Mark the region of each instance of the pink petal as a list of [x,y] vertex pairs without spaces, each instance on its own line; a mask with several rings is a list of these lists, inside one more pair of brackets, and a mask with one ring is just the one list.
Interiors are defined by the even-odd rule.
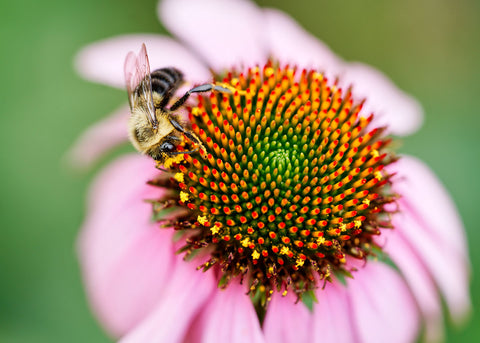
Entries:
[[205,308],[191,329],[185,342],[220,343],[226,342],[237,343],[249,342],[258,343],[265,342],[258,318],[251,301],[249,297],[246,293],[245,287],[232,281],[229,286],[224,290],[217,289]]
[[109,116],[96,123],[87,129],[76,141],[73,146],[67,154],[68,164],[77,170],[87,170],[107,152],[115,147],[128,140],[127,129],[127,123],[130,112],[128,107],[124,106]]
[[354,273],[354,279],[347,279],[347,290],[356,327],[360,342],[366,342],[370,343],[381,342],[402,343],[413,342],[418,335],[420,322],[418,310],[406,284],[394,270],[382,263],[368,261],[365,267]]
[[135,155],[123,158],[113,163],[98,177],[92,189],[87,218],[83,226],[79,242],[80,258],[88,293],[95,311],[110,333],[119,337],[134,327],[152,310],[163,295],[162,290],[169,281],[169,275],[175,259],[170,231],[159,229],[157,225],[150,223],[151,205],[145,203],[143,199],[159,197],[161,193],[160,189],[145,185],[146,181],[158,173],[149,159]]
[[223,0],[207,0],[203,1],[189,0],[164,0],[159,3],[158,12],[162,23],[178,38],[183,41],[197,53],[215,70],[221,70],[235,65],[239,66],[244,65],[249,66],[266,62],[267,52],[264,47],[264,42],[260,39],[263,26],[263,17],[260,10],[250,1],[238,0],[227,1]]
[[[161,301],[157,302],[155,310],[138,326],[120,341],[122,343],[137,343],[164,342],[173,343],[182,342],[194,318],[198,315],[200,311],[205,311],[203,307],[215,301],[216,296],[212,298],[212,294],[216,289],[216,282],[213,277],[213,272],[208,272],[196,271],[194,262],[190,263],[182,262],[177,265],[174,273],[168,283],[167,287],[161,292],[162,296]],[[219,320],[228,315],[229,310],[222,308],[222,313],[217,313],[212,320]],[[240,316],[237,320],[242,321],[246,319]],[[241,326],[244,322],[240,322],[237,326]],[[215,321],[210,323],[215,326]],[[238,308],[240,314],[242,309]]]
[[281,11],[273,9],[264,9],[265,33],[265,41],[272,56],[277,59],[282,63],[296,65],[302,68],[313,68],[324,73],[329,77],[335,77],[340,73],[343,67],[343,61],[331,51],[328,46],[306,31],[296,22],[290,17]]
[[[470,301],[468,291],[468,273],[466,262],[453,253],[449,251],[449,247],[441,244],[425,230],[420,218],[404,209],[402,213],[395,215],[393,222],[400,236],[411,245],[416,254],[419,261],[421,261],[429,272],[445,298],[451,314],[454,319],[462,319],[470,311]],[[400,200],[401,210],[404,202]]]
[[355,342],[356,335],[352,321],[352,316],[350,306],[348,302],[347,294],[348,290],[338,282],[326,284],[325,289],[319,289],[315,292],[319,303],[314,304],[313,325],[313,337],[312,342],[317,343],[329,342],[346,343]]
[[392,81],[379,71],[370,66],[360,63],[349,63],[345,68],[344,72],[340,77],[340,86],[345,87],[353,86],[353,94],[357,100],[366,99],[362,112],[367,116],[374,112],[375,117],[372,123],[377,126],[383,126],[388,125],[389,132],[396,135],[407,135],[416,131],[423,124],[423,110],[420,104],[412,97],[395,86]]
[[178,43],[170,38],[159,35],[147,34],[139,34],[135,35],[126,35],[97,42],[90,45],[81,50],[76,58],[75,64],[78,71],[85,78],[92,81],[106,84],[114,87],[125,88],[124,72],[123,72],[125,57],[129,51],[138,51],[142,43],[146,44],[147,50],[152,71],[158,68],[171,66],[176,67],[184,72],[186,80],[193,82],[204,82],[211,79],[210,73],[206,67],[202,65],[199,59]]
[[418,305],[425,321],[425,340],[428,342],[438,342],[443,340],[443,322],[441,302],[435,285],[424,265],[409,245],[401,236],[397,234],[397,230],[383,230],[381,237],[384,242],[382,245],[385,251],[400,270]]
[[419,216],[427,224],[425,228],[429,233],[434,235],[457,254],[461,255],[466,261],[468,258],[468,250],[464,228],[455,205],[444,187],[432,171],[421,161],[411,156],[402,156],[398,161],[390,167],[390,171],[399,173],[394,182],[394,190],[402,196],[409,208],[414,209]]
[[464,230],[453,203],[440,183],[432,172],[421,162],[415,158],[404,156],[391,168],[398,171],[397,179],[394,183],[394,190],[403,197],[399,201],[401,212],[393,217],[393,223],[397,229],[399,235],[403,237],[429,272],[445,298],[453,319],[461,321],[467,316],[471,308],[469,293],[469,263]]
[[301,343],[303,342],[308,343],[312,342],[312,331],[313,327],[312,323],[313,315],[302,301],[296,303],[296,297],[292,294],[283,297],[280,293],[276,292],[272,295],[272,299],[268,307],[264,323],[263,328],[267,342],[276,343],[285,343],[294,342]]

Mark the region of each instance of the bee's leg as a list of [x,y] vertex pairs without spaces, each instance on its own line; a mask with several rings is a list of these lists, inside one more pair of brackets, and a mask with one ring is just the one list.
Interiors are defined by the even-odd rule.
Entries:
[[204,92],[213,91],[212,90],[224,93],[233,94],[232,89],[223,86],[212,84],[204,84],[193,88],[188,91],[178,100],[170,107],[170,111],[174,111],[182,106],[186,101],[192,93],[200,93]]
[[165,169],[160,167],[160,165],[156,165],[156,167],[155,165],[156,169],[158,169],[164,172],[172,172]]
[[190,154],[195,152],[199,150],[199,147],[196,147],[195,149],[187,151],[180,151],[174,152],[170,152],[171,155],[186,154]]
[[174,119],[170,117],[169,119],[171,123],[177,131],[181,132],[183,134],[192,141],[196,144],[201,144],[198,138],[192,133],[184,128]]
[[160,103],[156,107],[163,110],[166,107],[170,100],[172,96],[172,92],[166,92],[161,99]]

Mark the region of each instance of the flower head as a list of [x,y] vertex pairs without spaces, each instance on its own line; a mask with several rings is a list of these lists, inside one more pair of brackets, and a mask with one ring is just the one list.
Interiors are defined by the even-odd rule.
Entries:
[[[299,28],[294,21],[276,10],[261,10],[248,1],[165,1],[158,6],[164,23],[185,45],[161,36],[124,36],[88,47],[80,54],[77,64],[85,77],[117,86],[122,86],[122,63],[127,52],[147,43],[152,69],[172,65],[184,71],[191,83],[202,83],[214,81],[235,89],[231,94],[215,92],[197,97],[186,107],[191,128],[203,146],[198,153],[186,154],[167,166],[171,173],[161,173],[150,159],[135,155],[115,161],[94,183],[89,212],[80,241],[81,260],[92,305],[106,329],[126,342],[213,342],[230,341],[273,342],[388,341],[409,342],[416,339],[423,325],[427,341],[441,337],[441,296],[454,318],[462,318],[469,310],[467,253],[461,224],[446,192],[423,163],[405,155],[398,160],[389,149],[390,135],[413,132],[421,122],[421,110],[416,101],[396,88],[389,80],[370,67],[342,62],[325,46]],[[113,136],[122,137],[111,123],[107,123],[83,136],[90,144],[85,150],[80,143],[72,156],[81,163],[111,146],[101,134],[106,130]],[[216,23],[199,29],[189,18],[191,11],[203,22]],[[111,120],[126,131],[127,111]],[[382,260],[385,255],[396,270]],[[453,254],[443,253],[447,246]]]
[[168,223],[176,229],[189,230],[188,245],[183,249],[191,253],[201,249],[208,251],[211,257],[202,267],[205,271],[215,265],[221,266],[221,281],[224,286],[234,277],[248,275],[250,291],[261,290],[263,302],[276,289],[291,288],[299,295],[318,286],[318,279],[330,279],[331,274],[345,269],[346,257],[365,258],[370,254],[374,245],[373,236],[379,234],[379,228],[390,226],[385,205],[395,200],[388,188],[390,175],[383,168],[395,159],[384,149],[390,140],[382,138],[383,129],[369,127],[373,114],[367,118],[360,115],[362,104],[354,104],[350,90],[343,92],[319,73],[312,70],[298,71],[289,67],[279,67],[269,63],[262,68],[254,67],[240,74],[231,73],[219,81],[233,88],[234,92],[231,96],[213,93],[199,98],[199,103],[189,112],[192,129],[203,145],[203,155],[185,154],[183,163],[174,164],[176,186],[179,190],[178,201],[172,204],[171,199],[165,204],[169,207],[177,203],[189,209],[190,213]]

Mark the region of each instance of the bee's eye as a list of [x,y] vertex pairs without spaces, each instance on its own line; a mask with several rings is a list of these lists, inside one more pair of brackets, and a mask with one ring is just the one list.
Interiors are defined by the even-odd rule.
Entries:
[[163,152],[171,152],[175,151],[175,146],[172,144],[168,142],[165,142],[161,144],[160,149]]

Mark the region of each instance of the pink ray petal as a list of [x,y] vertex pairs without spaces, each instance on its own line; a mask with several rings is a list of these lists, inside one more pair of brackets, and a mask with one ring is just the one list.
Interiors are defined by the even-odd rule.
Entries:
[[66,156],[67,164],[77,170],[87,170],[106,153],[114,148],[128,140],[127,129],[127,124],[130,113],[128,106],[123,106],[112,114],[89,127],[75,142],[69,151]]
[[263,328],[267,342],[276,343],[285,343],[294,342],[301,343],[303,342],[308,343],[312,342],[313,316],[305,304],[301,302],[296,303],[296,298],[292,293],[284,297],[280,293],[276,292],[272,295],[272,300],[268,306]]
[[397,179],[394,183],[394,190],[402,196],[399,202],[401,212],[393,217],[393,223],[398,229],[398,233],[408,243],[434,279],[446,301],[453,319],[461,323],[470,312],[471,306],[468,288],[469,282],[469,271],[468,252],[463,227],[453,203],[436,177],[421,161],[409,156],[404,156],[390,169],[398,171]]
[[422,219],[427,224],[425,228],[430,234],[434,235],[446,245],[447,245],[466,260],[468,259],[468,250],[464,228],[455,205],[443,186],[436,176],[423,162],[412,156],[402,156],[399,161],[389,167],[389,171],[398,173],[394,183],[394,190],[404,198],[409,208],[415,209],[415,211]]
[[425,267],[419,258],[408,244],[401,236],[397,234],[397,230],[384,230],[379,238],[384,242],[380,244],[402,273],[419,307],[425,322],[425,340],[428,342],[439,342],[443,340],[444,333],[443,330],[443,322],[441,302],[439,295],[434,283]]
[[[196,263],[178,263],[173,274],[170,279],[166,288],[162,293],[162,298],[156,305],[155,310],[142,322],[122,339],[119,343],[132,343],[159,342],[177,343],[182,342],[194,318],[198,315],[200,311],[205,311],[203,306],[208,306],[215,301],[216,296],[213,295],[216,290],[216,282],[211,272],[204,273],[195,269]],[[223,313],[217,313],[210,324],[215,325],[215,321],[221,321],[228,309],[224,309]],[[245,320],[245,318],[241,317],[238,319]],[[229,340],[225,340],[221,342],[226,342]]]
[[261,343],[265,341],[256,312],[244,286],[232,281],[225,290],[217,289],[205,308],[196,320],[184,342],[221,343],[225,342],[238,343],[248,342]]
[[367,116],[372,113],[376,114],[372,125],[379,126],[388,126],[388,132],[400,136],[407,135],[412,133],[419,129],[423,122],[423,110],[420,104],[412,97],[401,90],[386,76],[379,71],[372,67],[361,63],[348,63],[345,67],[344,71],[340,77],[340,86],[345,87],[353,86],[353,96],[358,100],[366,99],[362,112]]
[[222,0],[207,0],[203,1],[189,0],[164,0],[159,3],[158,12],[162,23],[177,37],[184,42],[198,54],[215,70],[220,70],[233,66],[248,66],[266,62],[267,52],[259,34],[262,30],[263,18],[259,9],[251,1],[237,0],[228,1]]
[[[469,312],[471,307],[468,289],[469,280],[467,265],[465,261],[453,252],[449,252],[449,247],[440,243],[437,239],[426,231],[421,219],[410,213],[407,210],[394,216],[393,223],[401,237],[411,245],[412,249],[417,255],[419,261],[424,264],[426,268],[444,296],[450,312],[453,318],[461,321]],[[402,210],[404,201],[400,200],[400,205]]]
[[195,83],[207,81],[211,79],[210,73],[206,67],[200,63],[199,59],[184,47],[172,39],[164,36],[151,34],[131,34],[108,39],[91,44],[80,51],[76,58],[75,64],[76,68],[80,74],[87,79],[93,81],[125,89],[124,70],[123,72],[125,57],[129,51],[138,51],[142,43],[146,44],[147,50],[152,71],[158,68],[174,66],[183,71],[185,75],[185,79]]
[[343,61],[333,53],[327,45],[320,41],[302,28],[297,22],[281,11],[274,9],[263,9],[265,25],[265,41],[269,49],[269,53],[282,63],[288,63],[292,65],[296,65],[302,68],[312,68],[325,73],[327,77],[333,78],[337,76],[343,68]]
[[[117,255],[130,246],[131,240],[146,232],[152,232],[149,220],[152,206],[146,203],[142,199],[155,198],[161,196],[161,191],[157,188],[146,185],[146,182],[160,172],[154,168],[154,163],[147,158],[137,155],[129,155],[114,162],[97,177],[91,188],[88,202],[89,206],[86,219],[82,229],[79,241],[80,255],[82,262],[91,263],[92,272],[116,261]],[[132,206],[136,207],[138,213],[126,213],[138,221],[140,229],[126,225],[122,225],[118,228],[109,223],[116,219]],[[109,247],[109,251],[104,251],[105,246]],[[89,265],[86,270],[90,271]],[[102,263],[97,263],[100,259]]]
[[419,313],[412,296],[406,284],[396,272],[385,264],[369,260],[365,267],[354,273],[354,279],[347,279],[347,290],[356,327],[359,337],[358,341],[368,343],[384,342],[399,343],[413,342],[419,333]]
[[150,223],[151,206],[142,199],[158,197],[162,192],[144,183],[158,173],[149,159],[134,155],[118,160],[108,167],[97,179],[92,189],[88,214],[78,243],[80,258],[87,289],[95,312],[111,334],[118,337],[133,328],[152,310],[163,295],[162,290],[169,282],[169,275],[175,260],[171,236],[172,232],[159,229],[157,225]]
[[338,282],[326,283],[325,289],[317,289],[316,294],[318,302],[314,304],[313,325],[312,323],[313,333],[312,343],[334,342],[339,343],[345,343],[356,342],[356,333],[353,326],[350,305],[348,302],[347,294],[348,290]]

